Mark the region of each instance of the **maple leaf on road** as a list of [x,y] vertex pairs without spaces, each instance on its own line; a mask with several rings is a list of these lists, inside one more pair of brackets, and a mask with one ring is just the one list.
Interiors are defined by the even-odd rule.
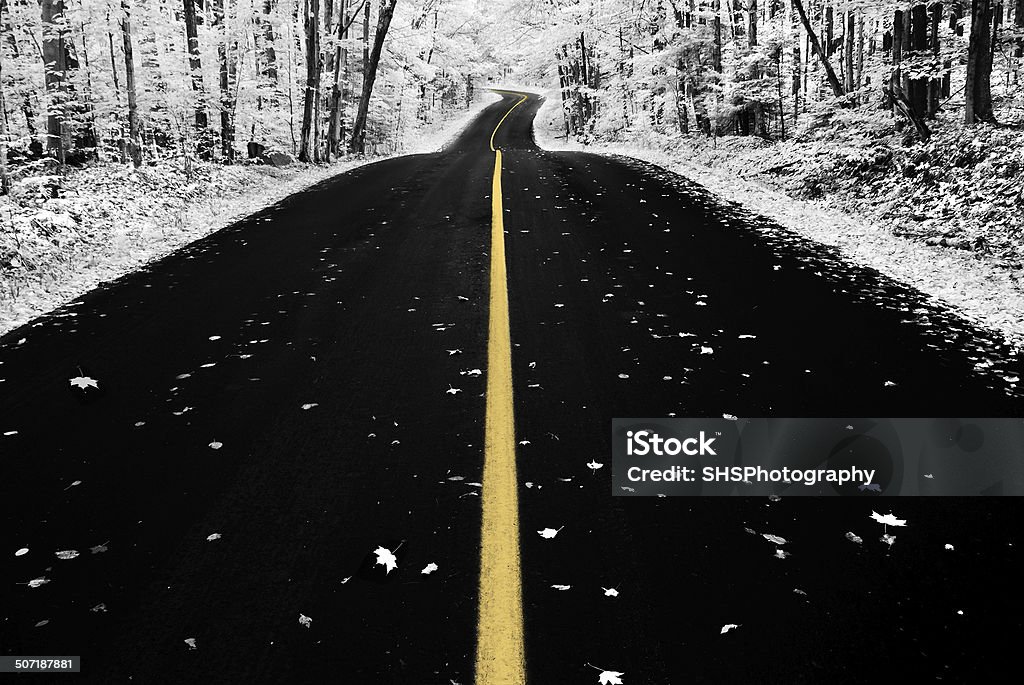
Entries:
[[621,677],[625,673],[607,670],[601,672],[599,675],[599,681],[600,685],[624,685]]
[[546,528],[542,530],[537,531],[540,536],[544,538],[549,539],[555,538],[558,533],[562,530],[564,526],[558,529]]
[[374,552],[377,556],[376,565],[383,565],[386,569],[386,574],[397,568],[397,559],[394,553],[380,545]]
[[431,562],[424,567],[421,571],[421,574],[428,575],[438,570],[438,566],[435,562]]
[[891,513],[885,515],[881,515],[874,511],[873,510],[870,516],[872,519],[885,525],[890,525],[899,527],[906,526],[906,520],[898,519]]
[[724,624],[721,629],[720,634],[724,634],[739,627],[739,624]]
[[98,381],[90,377],[84,376],[78,376],[70,379],[70,386],[85,390],[91,387],[98,389]]

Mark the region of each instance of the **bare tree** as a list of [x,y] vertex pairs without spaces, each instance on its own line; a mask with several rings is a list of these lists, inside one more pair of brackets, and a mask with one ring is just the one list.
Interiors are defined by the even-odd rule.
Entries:
[[990,30],[993,12],[990,0],[972,0],[972,18],[969,42],[965,92],[965,123],[970,124],[981,122],[995,122],[991,90],[991,73],[993,60],[992,55]]
[[305,10],[304,25],[306,37],[306,83],[299,155],[299,160],[306,162],[313,161],[317,157],[315,136],[313,130],[313,122],[320,78],[320,5],[319,0],[305,0]]

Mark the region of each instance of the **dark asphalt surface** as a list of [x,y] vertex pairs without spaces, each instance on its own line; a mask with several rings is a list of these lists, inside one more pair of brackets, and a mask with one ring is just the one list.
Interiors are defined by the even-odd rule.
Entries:
[[[81,654],[89,682],[185,683],[469,683],[473,680],[484,402],[486,351],[491,169],[488,137],[515,97],[490,106],[447,151],[375,163],[320,184],[0,339],[1,648],[4,654]],[[539,103],[531,97],[500,128],[517,433],[527,664],[530,683],[595,683],[598,668],[625,672],[624,683],[985,681],[1014,659],[1021,634],[1020,502],[1015,498],[898,499],[613,498],[608,467],[592,473],[587,461],[610,462],[609,423],[615,416],[1021,416],[1024,402],[1004,378],[1021,370],[994,337],[927,303],[921,295],[714,199],[691,182],[634,160],[537,150],[530,125]],[[908,520],[891,549],[868,514],[880,506]],[[378,545],[398,550],[398,570],[385,575],[372,556]],[[749,529],[790,539],[787,560]],[[80,374],[98,379],[100,390],[72,391],[67,380]],[[535,530],[562,527],[557,539],[542,539]]]

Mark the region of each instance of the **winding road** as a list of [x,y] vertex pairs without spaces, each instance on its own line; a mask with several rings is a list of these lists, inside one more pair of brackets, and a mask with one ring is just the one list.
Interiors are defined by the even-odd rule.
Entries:
[[[597,683],[601,671],[622,672],[623,683],[791,683],[893,681],[984,682],[1015,655],[1022,629],[1020,505],[1016,498],[923,498],[886,501],[910,525],[886,546],[863,498],[614,498],[607,465],[613,416],[1021,416],[1024,402],[1005,378],[1021,369],[997,339],[890,279],[716,199],[692,181],[630,158],[541,151],[532,140],[538,97],[504,92],[445,151],[373,163],[316,185],[0,338],[0,559],[0,644],[5,655],[82,655],[82,680],[99,683]],[[750,530],[786,537],[788,559]],[[398,559],[389,573],[374,551],[382,547]]]

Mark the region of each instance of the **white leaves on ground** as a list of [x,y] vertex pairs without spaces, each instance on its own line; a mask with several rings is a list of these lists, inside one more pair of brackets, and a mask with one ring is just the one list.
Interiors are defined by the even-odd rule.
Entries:
[[726,624],[721,627],[720,634],[725,634],[731,630],[737,629],[741,625],[737,624]]
[[870,518],[884,525],[889,525],[901,527],[906,525],[906,520],[898,519],[891,512],[885,515],[881,515],[874,511],[872,511]]
[[433,562],[429,563],[421,570],[421,574],[428,575],[438,570],[438,565]]
[[318,403],[306,403],[302,405],[301,404],[301,409],[304,410],[308,410],[314,408],[318,406]]
[[845,538],[850,541],[857,544],[862,544],[863,540],[861,537],[852,532],[848,532],[845,534]]
[[618,590],[614,588],[606,588],[602,587],[603,593],[604,591],[604,596],[613,597],[617,597],[619,594]]
[[55,553],[58,559],[65,560],[71,560],[76,558],[79,556],[79,552],[76,550],[62,550]]
[[215,440],[211,442],[208,445],[211,449],[218,450],[222,447],[223,447],[223,443]]
[[546,528],[542,530],[537,531],[542,538],[549,539],[555,538],[560,531],[565,527],[563,526],[558,529]]
[[625,673],[609,670],[604,670],[599,675],[599,685],[623,685],[622,677]]
[[197,645],[196,638],[185,638],[184,643],[189,646],[189,650],[197,650]]
[[592,459],[592,461],[587,463],[587,467],[596,472],[599,469],[603,467],[603,463],[599,463]]
[[554,584],[550,586],[553,587],[551,588],[561,591],[566,591],[570,589],[572,585]]
[[98,381],[90,377],[84,376],[78,376],[70,379],[70,385],[84,390],[90,387],[97,388],[98,390]]
[[300,613],[298,621],[300,625],[301,625],[307,629],[311,627],[312,618]]
[[18,557],[22,556],[28,553],[30,548],[26,548],[24,547],[19,549],[15,552],[15,556]]
[[771,542],[777,545],[783,545],[787,543],[786,539],[776,535],[765,533],[761,536]]
[[49,578],[43,577],[39,577],[28,581],[27,585],[31,588],[37,588],[50,582]]
[[219,533],[213,533],[209,535],[208,535],[206,539],[208,541],[214,541],[219,539],[223,536]]
[[377,558],[375,565],[383,565],[386,569],[386,574],[397,568],[397,559],[394,553],[390,550],[380,545],[374,552]]

